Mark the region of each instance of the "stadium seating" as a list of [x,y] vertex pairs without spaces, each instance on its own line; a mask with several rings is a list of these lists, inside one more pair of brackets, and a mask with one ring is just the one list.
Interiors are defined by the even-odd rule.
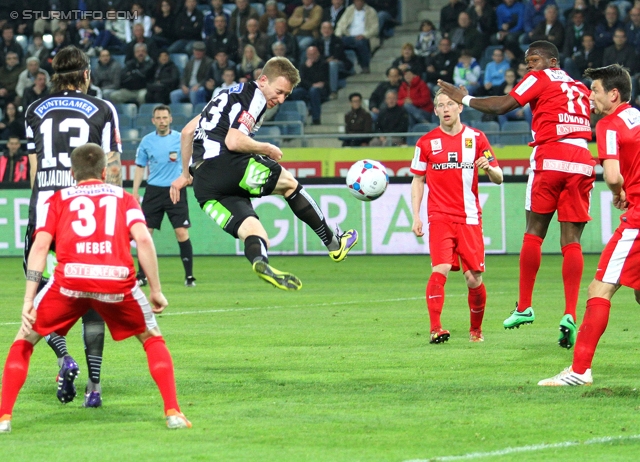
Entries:
[[173,117],[175,118],[176,115],[182,115],[186,117],[191,118],[194,112],[193,107],[191,103],[175,103],[169,105]]
[[53,42],[53,38],[52,34],[43,34],[43,44],[46,48],[50,50],[54,48]]
[[148,116],[146,117],[151,117],[153,113],[153,109],[159,104],[155,103],[145,103],[140,106],[138,110],[138,116],[143,115]]
[[282,140],[281,135],[281,129],[277,126],[263,126],[258,132],[255,137],[258,141],[271,143],[277,146],[280,146]]
[[129,103],[125,103],[123,104],[114,104],[114,106],[116,110],[119,115],[126,115],[134,119],[137,115],[137,107],[135,104]]
[[526,144],[531,141],[531,133],[529,123],[525,121],[507,121],[501,126],[500,143],[504,145],[519,145]]
[[277,124],[280,128],[283,135],[302,135],[304,122],[306,118],[296,111],[288,111],[279,110],[274,119],[275,122],[284,122],[286,123]]
[[121,128],[120,131],[121,138],[122,140],[137,141],[139,137],[139,132],[137,128]]
[[150,133],[154,132],[156,128],[155,127],[155,126],[150,123],[142,125],[137,125],[136,127],[138,130],[141,138],[145,136]]
[[461,122],[465,124],[468,124],[473,121],[481,121],[483,114],[479,111],[469,107],[465,107],[460,115]]
[[193,107],[193,111],[192,115],[194,116],[201,113],[204,108],[206,105],[206,103],[198,103]]
[[439,124],[431,123],[417,123],[410,129],[410,133],[421,133],[418,135],[412,135],[407,138],[407,145],[411,146],[416,144],[419,138],[428,132],[436,128]]
[[121,64],[121,65],[124,69],[125,63],[125,55],[113,54],[112,55],[112,59]]
[[119,121],[119,126],[122,132],[123,129],[133,128],[133,122],[135,119],[125,114],[120,114],[118,115]]
[[181,131],[191,118],[190,115],[188,118],[186,115],[182,114],[173,114],[172,117],[173,120],[172,125],[172,129],[179,131]]
[[26,55],[27,51],[28,44],[28,40],[26,35],[16,35],[15,38],[16,42],[21,45],[22,48],[25,55]]
[[189,59],[188,55],[184,53],[171,53],[170,56],[171,61],[177,66],[181,74],[181,76],[187,63]]
[[307,104],[303,101],[287,101],[285,100],[283,104],[280,105],[280,111],[292,111],[297,112],[303,116],[305,121],[308,113]]
[[480,130],[485,133],[488,139],[491,144],[497,144],[499,140],[499,135],[500,127],[498,122],[492,121],[485,122],[481,121],[474,121],[470,122],[471,126]]

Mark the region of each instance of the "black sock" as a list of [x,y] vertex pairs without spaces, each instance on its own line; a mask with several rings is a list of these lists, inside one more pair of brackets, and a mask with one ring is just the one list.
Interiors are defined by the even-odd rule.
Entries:
[[182,242],[179,242],[180,254],[181,259],[185,270],[185,278],[193,277],[193,252],[192,245],[190,239],[188,239]]
[[83,337],[85,348],[85,354],[87,363],[89,370],[89,377],[90,381],[96,384],[100,382],[100,378],[104,341],[105,326],[104,322],[95,311],[91,310],[83,317]]
[[301,220],[311,227],[321,240],[327,247],[332,241],[334,236],[317,204],[311,196],[306,191],[299,183],[297,189],[289,197],[285,198],[294,214]]
[[56,354],[57,358],[61,358],[68,354],[66,340],[66,338],[57,334],[55,332],[45,337],[48,344],[54,352]]
[[246,238],[244,242],[244,252],[246,257],[252,265],[255,260],[259,258],[268,263],[267,245],[265,240],[260,237],[256,235],[251,235]]

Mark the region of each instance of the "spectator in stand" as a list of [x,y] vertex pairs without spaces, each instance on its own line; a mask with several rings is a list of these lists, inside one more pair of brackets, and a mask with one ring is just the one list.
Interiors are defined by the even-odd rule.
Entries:
[[470,16],[466,11],[462,11],[459,15],[458,20],[458,26],[450,31],[449,36],[451,40],[453,49],[458,51],[467,50],[472,56],[478,60],[481,58],[488,43],[488,38],[477,30],[471,23]]
[[223,90],[228,89],[238,84],[235,79],[236,75],[234,68],[228,68],[223,71],[222,76],[222,83],[217,87],[214,90],[212,97],[215,98],[219,92]]
[[617,7],[619,15],[619,19],[622,21],[626,20],[628,13],[633,6],[634,2],[629,0],[611,0],[608,5],[612,5]]
[[266,60],[269,54],[269,37],[259,30],[259,21],[254,19],[249,19],[246,23],[246,32],[239,40],[239,48],[243,50],[246,45],[253,45],[257,55],[263,60]]
[[228,30],[225,16],[219,15],[214,20],[215,29],[206,41],[206,55],[213,60],[219,51],[225,51],[228,56],[232,59],[236,58],[238,47],[238,39],[235,34]]
[[35,34],[32,38],[32,42],[28,45],[27,50],[27,57],[34,57],[41,61],[47,57],[49,50],[44,44],[42,34]]
[[302,5],[297,7],[289,19],[288,24],[297,41],[300,52],[300,61],[305,60],[306,52],[306,48],[311,45],[320,35],[320,26],[323,14],[322,7],[316,4],[314,0],[302,0]]
[[424,60],[415,54],[415,50],[412,44],[408,42],[402,45],[401,55],[392,62],[391,66],[399,69],[403,72],[410,68],[412,69],[414,73],[421,76],[425,73]]
[[147,54],[147,46],[143,43],[137,43],[134,48],[134,59],[125,62],[125,66],[121,74],[120,88],[111,93],[110,98],[111,102],[118,104],[121,103],[135,103],[139,105],[144,104],[147,91],[146,86],[154,77],[155,63]]
[[99,35],[98,31],[91,27],[89,19],[83,18],[76,21],[75,25],[77,33],[76,34],[77,41],[75,45],[90,57],[96,56],[97,52],[96,47],[98,43]]
[[147,37],[144,34],[144,26],[139,23],[133,25],[133,37],[131,41],[126,44],[125,51],[125,62],[134,59],[134,48],[137,43],[144,43],[147,47],[147,53],[152,60],[157,61],[158,57],[158,48],[153,38]]
[[378,85],[369,98],[369,108],[373,121],[375,122],[381,110],[384,106],[386,92],[392,89],[396,94],[396,98],[402,78],[402,73],[399,69],[391,67],[386,72],[387,80],[379,83]]
[[627,37],[627,41],[635,48],[637,52],[640,52],[640,6],[636,6],[629,11],[629,19],[625,26],[625,30]]
[[310,45],[306,51],[307,58],[299,68],[301,82],[294,88],[288,100],[302,100],[306,102],[312,116],[312,121],[313,125],[321,125],[321,103],[329,99],[329,66],[321,57],[320,53],[317,47]]
[[344,14],[338,22],[336,29],[335,34],[342,39],[345,49],[350,49],[355,50],[363,74],[370,73],[371,50],[376,48],[379,43],[378,36],[378,21],[376,11],[362,0],[353,0],[353,4],[347,7]]
[[329,21],[334,29],[345,10],[345,0],[331,0],[331,6],[326,6],[323,10],[322,22]]
[[575,0],[572,8],[567,9],[564,13],[565,23],[570,25],[574,11],[580,11],[583,13],[584,21],[588,24],[593,25],[597,24],[600,20],[604,19],[604,14],[599,11],[595,8],[593,4],[589,3],[589,0]]
[[9,102],[15,102],[17,99],[16,89],[20,74],[22,73],[25,68],[20,65],[18,56],[15,52],[11,51],[6,54],[4,59],[5,65],[0,68],[0,107],[2,107]]
[[15,103],[9,101],[4,108],[4,116],[0,122],[0,140],[8,140],[11,136],[16,137],[21,140],[25,138],[25,122]]
[[153,31],[152,29],[153,23],[152,17],[146,14],[142,0],[132,2],[130,10],[132,19],[127,21],[127,28],[125,29],[126,41],[129,42],[133,40],[133,27],[137,24],[142,24],[144,32],[144,37],[151,38]]
[[531,35],[532,31],[541,23],[545,22],[545,9],[550,5],[556,5],[555,0],[529,0],[524,2],[524,21],[523,28],[524,32],[520,39],[520,43],[524,44],[528,44],[532,42]]
[[614,64],[619,64],[625,67],[632,76],[638,72],[638,56],[635,49],[631,44],[627,43],[627,39],[625,31],[622,27],[615,30],[613,37],[614,44],[608,47],[604,51],[602,65],[604,67]]
[[205,46],[203,42],[198,41],[193,43],[193,56],[187,63],[183,72],[181,82],[181,87],[170,92],[170,100],[172,104],[184,102],[190,102],[194,105],[198,103],[198,90],[204,86],[210,68],[213,63],[212,59],[205,55]]
[[277,41],[272,43],[271,50],[272,48],[270,58],[273,57],[283,57],[289,59],[291,62],[291,58],[287,55],[287,48],[285,44],[281,42]]
[[[349,95],[351,110],[345,114],[344,118],[346,134],[367,134],[373,132],[373,123],[371,115],[362,107],[362,95],[356,92]],[[368,146],[371,138],[357,138],[341,137],[343,147],[355,147]]]
[[25,90],[33,85],[39,72],[45,73],[46,78],[46,85],[48,85],[50,80],[49,75],[44,69],[40,68],[40,64],[37,58],[31,57],[26,59],[26,69],[19,74],[18,80],[16,86],[16,93],[20,99],[22,98]]
[[288,32],[287,20],[279,17],[275,22],[275,33],[269,37],[269,49],[272,50],[275,43],[282,43],[286,48],[286,56],[294,65],[298,65],[300,54],[297,39],[292,34]]
[[235,35],[238,39],[246,33],[246,22],[250,19],[254,19],[259,20],[259,15],[255,9],[251,7],[248,0],[235,0],[236,8],[232,11],[229,27],[231,33]]
[[4,184],[13,183],[23,183],[26,187],[29,183],[30,178],[29,173],[29,165],[28,154],[21,149],[20,137],[15,136],[10,136],[6,144],[5,149],[0,157],[0,183]]
[[104,98],[109,100],[111,93],[120,88],[120,82],[122,71],[122,66],[112,58],[109,50],[104,49],[100,52],[97,65],[92,70],[91,77],[94,84],[101,89]]
[[569,57],[581,50],[582,39],[584,35],[589,35],[595,37],[595,28],[589,24],[585,23],[585,15],[583,11],[579,10],[575,10],[571,18],[571,23],[565,27],[565,36],[562,56]]
[[424,81],[411,68],[407,68],[404,72],[398,93],[398,105],[403,107],[409,116],[409,123],[410,127],[422,122],[431,122],[431,118],[434,108],[430,90]]
[[564,43],[564,27],[558,18],[558,7],[555,5],[548,5],[544,11],[544,20],[537,25],[531,32],[528,44],[534,41],[545,40],[554,44],[559,50],[563,49]]
[[243,49],[243,53],[241,61],[236,65],[236,76],[239,82],[243,83],[252,80],[255,69],[264,67],[264,62],[257,54],[254,47],[251,45],[246,45]]
[[104,28],[105,32],[109,32],[113,39],[112,39],[116,44],[114,47],[124,48],[124,44],[127,44],[126,32],[128,24],[126,19],[116,19],[119,17],[118,12],[114,6],[109,6],[107,13],[107,18],[114,18],[112,19],[106,19],[104,23]]
[[414,48],[417,55],[423,58],[427,58],[438,51],[438,44],[441,38],[432,21],[428,20],[423,20],[420,26],[420,31]]
[[45,69],[50,75],[53,71],[51,63],[56,54],[61,50],[70,44],[66,40],[66,34],[62,30],[57,30],[53,35],[53,43],[54,47],[49,52],[45,59],[41,61],[41,67]]
[[275,34],[275,23],[277,19],[282,19],[287,20],[286,14],[278,9],[277,1],[273,0],[268,0],[265,4],[265,13],[261,16],[259,20],[259,31],[266,35],[270,36]]
[[495,95],[495,90],[501,86],[505,79],[505,73],[510,67],[510,63],[504,59],[504,51],[501,49],[494,49],[492,53],[492,61],[485,66],[484,79],[483,87],[477,91],[477,95],[484,95],[486,96]]
[[321,56],[329,66],[330,84],[330,99],[336,99],[338,95],[337,93],[340,87],[340,79],[344,79],[350,74],[354,64],[348,59],[344,51],[342,42],[334,33],[334,29],[329,21],[324,21],[321,26],[321,36],[314,44],[320,52]]
[[493,9],[490,5],[487,4],[487,0],[473,0],[467,11],[469,14],[473,26],[480,32],[486,36],[489,37],[497,33],[498,28],[497,25],[497,18]]
[[[375,133],[404,133],[408,132],[409,126],[409,116],[405,109],[398,105],[398,94],[393,90],[389,90],[385,93],[384,104],[375,123]],[[399,136],[377,136],[370,141],[369,146],[395,146],[406,145],[406,138]]]
[[496,9],[498,31],[495,35],[491,37],[491,43],[497,45],[518,44],[520,35],[524,32],[523,26],[524,22],[524,5],[514,0],[504,0]]
[[394,36],[394,28],[398,23],[397,19],[398,13],[398,0],[370,0],[370,4],[377,12],[379,24],[379,36],[381,41],[386,38]]
[[45,71],[38,71],[36,78],[32,86],[25,88],[23,96],[21,102],[23,109],[24,107],[25,113],[29,105],[38,99],[42,98],[49,95],[49,91],[47,85],[47,78],[48,76]]
[[481,68],[477,61],[468,50],[462,50],[457,64],[454,70],[454,83],[459,86],[465,86],[470,95],[475,95],[477,90],[480,86]]
[[[506,121],[527,121],[531,127],[532,114],[528,103],[523,107],[519,107],[505,114],[497,116],[501,128]],[[498,96],[508,95],[518,82],[516,72],[512,69],[507,69],[504,75],[504,82],[498,87],[494,87],[493,95]]]
[[224,78],[223,74],[226,69],[230,68],[234,68],[234,81],[236,75],[235,73],[236,63],[230,59],[225,51],[221,48],[216,55],[215,59],[209,68],[204,84],[196,91],[196,103],[205,103],[210,100],[216,87],[222,84]]
[[426,75],[428,84],[437,85],[437,80],[440,79],[453,84],[453,72],[458,60],[458,54],[451,49],[451,43],[450,39],[443,37],[440,41],[438,47],[438,52],[432,55],[426,60],[427,64],[427,70]]
[[23,63],[24,54],[24,50],[20,44],[15,39],[13,26],[10,24],[5,24],[2,28],[2,39],[0,42],[0,60],[5,61],[6,56],[9,52],[13,52],[17,54],[19,59],[19,63]]
[[215,18],[222,15],[225,19],[225,26],[230,23],[230,15],[223,9],[223,0],[210,0],[210,8],[204,15],[204,32],[205,38],[207,38],[214,33],[215,28]]
[[[173,3],[168,0],[162,0],[159,4],[153,19],[154,19],[153,32],[152,37],[156,42],[160,48],[166,48],[176,40],[176,37],[174,31],[174,26],[176,19],[176,15],[173,8]],[[213,0],[217,2],[221,0]]]
[[582,48],[570,57],[565,58],[563,65],[563,69],[575,80],[581,80],[590,88],[590,81],[585,82],[583,78],[584,72],[587,68],[598,68],[602,66],[604,50],[595,47],[595,38],[591,35],[584,35],[582,38]]
[[174,34],[177,39],[168,47],[169,53],[184,53],[191,54],[194,42],[202,40],[203,24],[204,20],[203,13],[197,9],[197,5],[196,0],[185,0],[184,8],[176,15],[174,29]]
[[624,26],[619,19],[619,13],[618,8],[610,4],[606,7],[604,15],[606,17],[596,25],[595,30],[596,47],[603,48],[603,49],[613,45],[613,38],[615,30]]
[[440,32],[443,37],[448,37],[450,32],[458,25],[458,18],[460,13],[466,9],[466,3],[459,0],[449,0],[449,3],[440,9]]
[[[47,32],[55,32],[58,28],[60,20],[52,15],[45,15],[46,19],[41,18],[43,17],[38,18],[34,21],[33,28],[34,34],[38,34],[43,35]],[[47,2],[50,7],[50,11],[60,11],[62,6],[60,2],[53,1]]]
[[70,44],[77,43],[78,39],[77,38],[77,34],[75,28],[70,28],[69,22],[65,20],[66,21],[60,21],[58,30],[63,31],[65,35],[65,41]]
[[177,66],[171,60],[167,50],[163,50],[159,52],[158,61],[152,81],[147,84],[147,93],[145,99],[146,103],[170,104],[170,92],[178,88],[180,83],[180,72]]

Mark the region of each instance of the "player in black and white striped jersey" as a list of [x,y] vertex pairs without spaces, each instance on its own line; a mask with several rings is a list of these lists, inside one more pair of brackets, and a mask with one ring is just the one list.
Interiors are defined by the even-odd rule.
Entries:
[[[25,240],[25,263],[31,248],[33,235],[39,215],[38,211],[55,191],[75,184],[70,172],[70,155],[74,148],[89,143],[99,144],[107,154],[107,183],[122,186],[120,157],[121,145],[117,112],[112,104],[86,94],[89,84],[91,71],[88,57],[76,47],[70,46],[60,51],[51,62],[55,73],[52,79],[52,90],[50,95],[34,102],[27,108],[25,119],[31,175],[32,193],[29,210],[29,219]],[[101,403],[100,376],[105,329],[103,320],[92,309],[83,319],[83,335],[89,374],[85,397],[85,407],[99,407]],[[78,365],[68,353],[64,337],[53,334],[47,337],[47,342],[57,355],[60,368],[57,397],[63,404],[72,401],[76,394],[74,382],[79,370]],[[53,275],[52,268],[56,261],[53,247],[47,271]]]

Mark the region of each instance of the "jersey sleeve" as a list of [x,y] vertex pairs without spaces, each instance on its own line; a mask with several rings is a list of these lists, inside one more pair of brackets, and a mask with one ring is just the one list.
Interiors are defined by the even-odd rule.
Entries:
[[603,118],[596,126],[596,137],[597,141],[598,157],[601,162],[605,160],[619,160],[619,144],[620,142],[616,127],[609,123]]
[[[246,91],[242,93],[242,87],[238,90],[233,86],[229,91],[229,97],[238,100],[233,105],[229,115],[230,119],[229,123],[230,127],[240,130],[245,135],[250,136],[260,118],[265,111],[266,107],[266,99],[264,95],[257,87],[249,99]],[[237,95],[234,93],[237,91]]]
[[36,154],[36,146],[34,138],[34,130],[31,123],[32,115],[31,111],[28,111],[25,120],[25,129],[27,144],[27,154]]
[[39,232],[44,231],[52,235],[55,239],[58,222],[58,209],[60,205],[60,193],[58,192],[47,199],[38,209],[38,217],[35,234]]
[[522,106],[524,106],[540,95],[544,90],[547,85],[548,79],[543,71],[533,71],[526,74],[520,82],[513,88],[509,94]]
[[123,204],[125,208],[126,212],[126,225],[129,230],[136,223],[141,223],[146,225],[146,221],[143,213],[139,204],[129,192],[125,192],[123,198]]
[[428,154],[425,148],[425,143],[423,142],[423,138],[421,138],[416,145],[410,169],[411,173],[415,175],[425,175],[427,170],[427,158]]
[[148,163],[149,158],[148,153],[148,147],[147,149],[148,143],[146,135],[141,141],[136,152],[135,164],[140,167],[146,167]]
[[112,152],[122,152],[121,140],[119,126],[119,120],[117,112],[113,104],[108,101],[103,101],[107,104],[108,110],[106,115],[105,113],[105,122],[102,137],[102,147],[105,153]]
[[495,167],[499,167],[499,165],[492,147],[489,142],[485,134],[479,131],[476,141],[476,159],[481,157],[485,157],[488,159],[490,166]]

